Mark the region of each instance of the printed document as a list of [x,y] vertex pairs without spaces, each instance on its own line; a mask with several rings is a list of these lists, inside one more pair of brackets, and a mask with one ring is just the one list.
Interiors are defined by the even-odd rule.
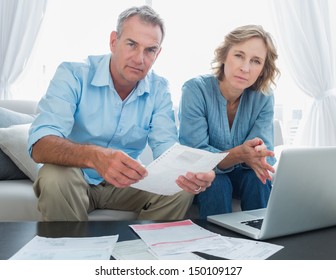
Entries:
[[112,252],[112,257],[117,260],[201,260],[205,258],[203,258],[195,254],[191,253],[186,253],[169,255],[157,256],[151,251],[142,239],[138,239],[134,240],[130,240],[119,242],[117,242]]
[[175,144],[158,158],[147,166],[148,176],[137,183],[132,185],[132,187],[161,195],[173,195],[182,190],[175,182],[180,175],[184,175],[188,172],[208,172],[213,169],[216,165],[226,157],[228,153],[214,153],[207,151],[193,148],[178,144]]
[[[182,221],[159,223],[129,225],[140,237],[147,245],[149,248],[155,255],[160,256],[175,254],[186,253],[196,251],[200,251],[212,249],[216,249],[226,241],[222,240],[220,235],[207,230],[197,225],[190,220],[186,220]],[[227,246],[230,246],[228,242]]]
[[111,235],[113,236],[89,237],[81,237],[77,238],[73,237],[59,238],[49,238],[36,236],[15,254],[9,259],[14,260],[109,260],[113,249],[118,239],[118,235]]
[[[139,246],[136,254],[125,254],[124,251],[131,251],[131,249],[117,250],[115,257],[118,259],[137,259],[145,255],[150,259],[154,257],[158,259],[195,259],[193,252],[199,252],[226,259],[243,260],[261,260],[266,259],[283,248],[283,246],[252,240],[222,236],[207,230],[197,225],[190,220],[183,220],[183,221],[160,223],[129,225],[144,242],[147,246]],[[124,244],[125,248],[128,245]]]

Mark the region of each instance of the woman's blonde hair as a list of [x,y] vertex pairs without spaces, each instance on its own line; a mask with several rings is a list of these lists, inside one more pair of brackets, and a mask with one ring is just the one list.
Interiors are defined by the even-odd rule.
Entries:
[[254,90],[260,91],[264,94],[267,94],[270,89],[272,83],[275,85],[275,80],[278,75],[280,75],[280,71],[276,66],[275,62],[278,57],[277,51],[273,42],[270,34],[264,30],[262,26],[256,25],[246,25],[237,28],[232,31],[227,35],[225,37],[224,41],[220,45],[215,51],[215,57],[212,64],[213,73],[217,78],[218,80],[222,81],[224,77],[224,61],[226,60],[228,53],[232,46],[242,43],[252,38],[261,38],[264,42],[266,46],[267,52],[265,62],[263,69],[261,73],[256,81],[250,88]]

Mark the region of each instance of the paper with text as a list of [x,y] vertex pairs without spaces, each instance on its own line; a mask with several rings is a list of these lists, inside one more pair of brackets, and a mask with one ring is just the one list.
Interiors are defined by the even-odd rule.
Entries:
[[[265,242],[258,241],[239,238],[226,237],[222,236],[223,240],[225,239],[225,243],[223,243],[224,246],[219,247],[220,248],[215,249],[200,251],[201,252],[214,256],[226,259],[237,260],[262,260],[266,259],[280,250],[284,248],[283,246],[279,245],[272,244]],[[229,242],[230,246],[225,246]]]
[[116,260],[200,260],[205,259],[195,254],[191,253],[186,253],[170,255],[157,256],[151,252],[151,251],[148,247],[144,242],[144,241],[140,239],[135,239],[137,240],[132,240],[117,242],[113,250],[112,255]]
[[114,235],[112,236],[90,237],[81,237],[77,238],[73,237],[59,238],[49,238],[36,236],[15,254],[9,259],[14,260],[109,260],[113,249],[118,239],[118,235]]
[[147,247],[143,246],[137,253],[143,253],[150,254],[150,252],[159,259],[192,259],[191,252],[201,252],[210,255],[226,259],[241,260],[261,260],[266,259],[283,248],[283,246],[252,240],[222,236],[205,229],[197,225],[190,220],[183,221],[134,225],[129,225],[147,245]]
[[162,195],[173,195],[182,190],[175,182],[180,175],[184,175],[188,172],[208,172],[213,169],[216,165],[226,157],[228,153],[214,153],[207,151],[193,148],[178,144],[175,144],[158,158],[147,166],[148,176],[137,183],[132,185],[132,187],[142,190]]
[[[177,254],[214,249],[218,248],[224,241],[222,240],[220,235],[207,230],[197,225],[190,220],[186,220],[182,221],[161,223],[129,225],[140,237],[147,245],[152,252],[157,256],[161,256],[173,254]],[[231,246],[228,242],[225,246]]]

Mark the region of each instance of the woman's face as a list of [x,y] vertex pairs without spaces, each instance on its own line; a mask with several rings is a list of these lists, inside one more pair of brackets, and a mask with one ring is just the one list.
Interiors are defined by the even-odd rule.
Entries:
[[242,91],[247,88],[251,86],[255,83],[262,71],[265,63],[267,52],[266,46],[263,40],[260,38],[255,37],[248,40],[244,42],[232,46],[228,53],[226,60],[224,62],[224,79],[223,81],[230,89]]

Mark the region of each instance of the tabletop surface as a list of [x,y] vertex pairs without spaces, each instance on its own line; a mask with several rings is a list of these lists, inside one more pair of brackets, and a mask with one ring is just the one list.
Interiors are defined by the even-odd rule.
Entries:
[[[153,221],[137,221],[100,221],[78,222],[0,222],[0,260],[6,260],[12,256],[36,235],[47,237],[89,237],[120,234],[118,241],[130,240],[139,238],[129,226],[131,224],[153,223]],[[268,259],[293,260],[328,260],[326,259],[336,260],[336,227],[331,227],[323,229],[287,236],[265,240],[265,242],[284,246],[284,248],[273,255]],[[197,224],[206,229],[225,236],[244,238],[246,237],[208,222],[200,220],[192,220]]]

